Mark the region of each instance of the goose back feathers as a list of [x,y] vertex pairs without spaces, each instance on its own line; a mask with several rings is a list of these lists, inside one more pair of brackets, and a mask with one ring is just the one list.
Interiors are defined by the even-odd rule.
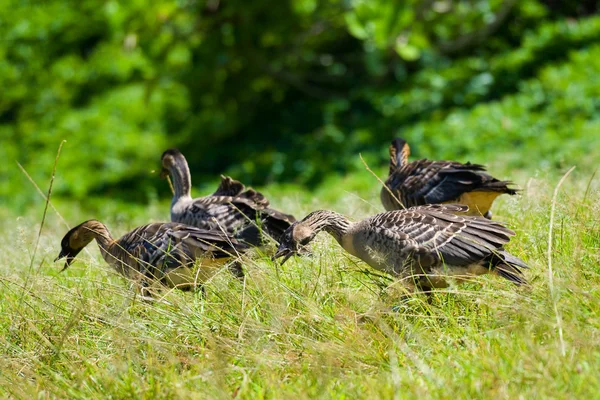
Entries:
[[450,161],[433,161],[424,159],[408,162],[410,151],[408,144],[402,139],[396,138],[390,146],[390,166],[389,175],[380,194],[381,201],[386,210],[396,210],[425,204],[456,203],[468,205],[470,215],[484,215],[491,216],[490,208],[495,198],[502,194],[514,195],[518,191],[509,187],[511,181],[501,181],[486,173],[486,169],[483,165]]

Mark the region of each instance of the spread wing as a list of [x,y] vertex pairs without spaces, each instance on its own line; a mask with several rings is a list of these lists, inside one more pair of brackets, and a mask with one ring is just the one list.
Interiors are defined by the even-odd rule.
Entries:
[[[256,221],[257,211],[261,208],[246,199],[227,196],[213,196],[215,195],[194,199],[186,213],[191,222],[195,226],[204,222],[211,222],[216,223],[223,229],[229,232],[234,232],[251,221]],[[183,222],[188,223],[185,219]]]
[[437,204],[415,207],[405,210],[392,211],[376,215],[370,219],[369,224],[375,227],[378,233],[388,237],[396,243],[400,243],[405,252],[420,260],[423,266],[430,265],[441,260],[448,265],[465,266],[481,262],[495,252],[502,250],[502,246],[509,241],[514,232],[499,223],[482,218],[463,216],[452,214],[458,212],[466,212],[468,207],[460,205],[441,205]]
[[221,175],[221,181],[219,186],[212,196],[207,197],[220,197],[238,199],[243,199],[257,208],[267,208],[270,203],[261,193],[251,189],[246,190],[245,186],[240,182],[228,176]]
[[270,203],[261,193],[251,189],[246,190],[243,184],[224,175],[216,192],[212,195],[194,199],[184,212],[177,216],[177,221],[195,226],[206,224],[224,230],[253,245],[259,245],[261,241],[261,234],[256,225],[260,225],[270,236],[278,239],[281,235],[295,220],[293,216],[282,213],[269,207]]

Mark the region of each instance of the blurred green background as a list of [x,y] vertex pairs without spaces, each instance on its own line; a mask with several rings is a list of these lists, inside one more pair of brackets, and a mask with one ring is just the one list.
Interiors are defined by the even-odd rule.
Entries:
[[226,172],[251,185],[288,182],[314,188],[330,176],[346,174],[363,167],[359,152],[378,173],[385,168],[388,142],[400,134],[412,143],[414,156],[502,164],[506,170],[525,169],[529,171],[561,170],[571,165],[596,168],[600,136],[600,1],[543,0],[398,1],[382,0],[205,0],[134,0],[127,2],[90,0],[2,0],[0,10],[0,206],[18,212],[44,201],[15,164],[19,161],[37,183],[46,189],[58,146],[66,138],[58,167],[54,196],[78,200],[102,196],[141,204],[171,196],[157,177],[162,150],[178,146],[189,159],[196,188]]

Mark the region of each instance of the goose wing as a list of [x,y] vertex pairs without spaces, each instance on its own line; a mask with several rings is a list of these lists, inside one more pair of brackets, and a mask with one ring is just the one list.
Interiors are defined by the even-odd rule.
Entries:
[[[245,198],[225,196],[208,196],[203,198],[195,199],[179,221],[196,226],[201,226],[201,224],[208,224],[216,229],[223,230],[253,245],[259,245],[261,241],[261,235],[259,230],[257,224],[264,222],[263,215],[269,209],[263,209],[258,205]],[[263,223],[263,228],[266,228]]]
[[431,264],[442,259],[448,265],[464,266],[480,262],[495,252],[501,250],[503,245],[509,241],[514,232],[499,223],[482,218],[463,216],[452,214],[458,212],[466,212],[468,207],[460,205],[441,205],[437,204],[415,207],[405,210],[386,212],[373,217],[369,223],[377,233],[391,238],[394,243],[398,243],[405,253],[409,253],[418,258],[425,264]]
[[244,185],[228,177],[223,176],[218,189],[213,195],[195,199],[178,221],[197,226],[203,222],[208,222],[231,233],[234,233],[249,243],[256,245],[260,244],[260,233],[255,225],[259,221],[266,232],[277,239],[296,220],[293,216],[280,212],[269,207],[270,203],[263,194],[252,189],[245,189]]
[[225,201],[227,198],[236,199],[242,199],[249,204],[253,205],[257,209],[265,208],[269,206],[269,202],[261,193],[251,189],[246,190],[245,185],[238,181],[228,176],[221,175],[221,181],[216,191],[210,197],[222,197]]
[[121,237],[116,243],[118,248],[129,256],[134,258],[141,266],[140,270],[155,273],[155,268],[162,271],[191,263],[198,257],[207,256],[217,258],[226,258],[234,256],[248,247],[222,231],[211,229],[203,229],[176,223],[154,223],[139,227]]
[[450,161],[432,161],[424,159],[409,163],[396,171],[387,180],[386,185],[395,192],[400,192],[408,206],[426,204],[436,204],[456,200],[463,194],[478,189],[484,189],[490,182],[501,182],[485,173],[485,167],[481,165],[468,163],[464,164]]

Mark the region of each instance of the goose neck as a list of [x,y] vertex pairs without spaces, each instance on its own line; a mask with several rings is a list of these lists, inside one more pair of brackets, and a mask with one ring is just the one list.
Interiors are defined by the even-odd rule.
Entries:
[[352,224],[352,222],[345,216],[336,212],[327,210],[315,211],[310,217],[312,227],[316,232],[325,231],[335,238],[339,242],[341,243],[342,239],[347,233]]
[[183,198],[187,198],[191,197],[191,177],[188,165],[186,159],[180,158],[171,166],[169,171],[173,181],[174,193],[174,203],[178,199]]
[[114,243],[114,241],[107,227],[102,223],[98,221],[94,220],[90,220],[85,223],[82,227],[84,234],[89,237],[88,241],[95,239],[100,249],[103,256],[110,251]]

